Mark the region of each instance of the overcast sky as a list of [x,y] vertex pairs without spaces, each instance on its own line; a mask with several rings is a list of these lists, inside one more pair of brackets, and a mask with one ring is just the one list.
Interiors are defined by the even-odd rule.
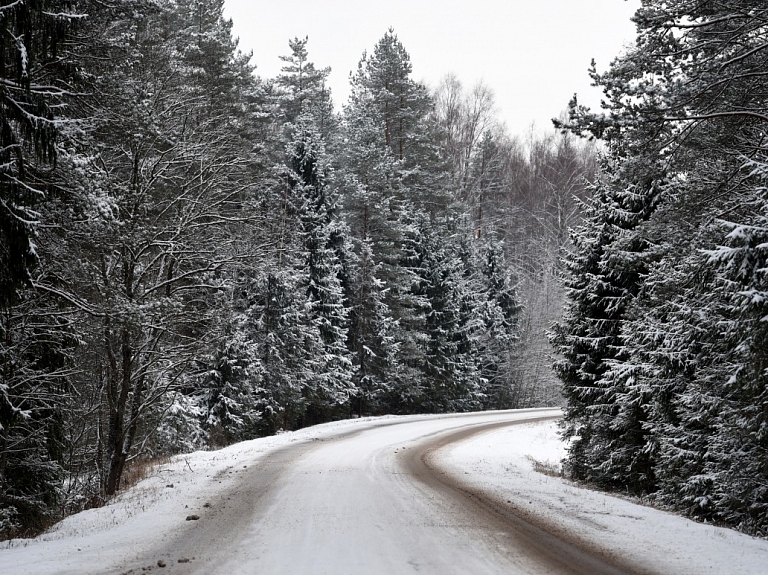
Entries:
[[480,79],[494,91],[500,116],[513,134],[523,134],[534,123],[538,130],[551,127],[550,119],[564,110],[573,93],[577,92],[581,101],[595,108],[599,105],[600,91],[591,87],[587,71],[593,57],[602,71],[634,38],[634,25],[629,19],[639,5],[640,0],[334,0],[226,0],[225,16],[234,20],[233,34],[239,38],[242,51],[252,51],[258,74],[265,78],[277,76],[283,63],[277,57],[289,54],[288,39],[309,36],[308,48],[310,59],[319,67],[330,66],[332,71],[329,82],[337,106],[345,102],[348,95],[349,72],[356,68],[364,50],[370,51],[391,25],[411,57],[414,79],[435,87],[444,75],[453,72],[468,89]]

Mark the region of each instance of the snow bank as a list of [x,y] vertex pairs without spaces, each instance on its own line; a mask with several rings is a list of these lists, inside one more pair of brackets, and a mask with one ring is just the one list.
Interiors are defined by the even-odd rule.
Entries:
[[12,540],[0,543],[0,575],[17,575],[21,573],[40,575],[56,575],[110,572],[117,565],[132,561],[139,557],[142,551],[173,535],[183,526],[187,516],[192,514],[216,493],[223,491],[249,466],[257,464],[260,458],[274,449],[292,442],[310,440],[356,427],[363,428],[392,417],[355,419],[329,423],[297,431],[240,443],[217,451],[203,451],[173,457],[169,463],[156,467],[151,475],[101,508],[87,510],[65,519],[37,538]]
[[[765,574],[768,563],[768,542],[725,529],[699,524],[665,512],[582,488],[565,480],[534,471],[534,461],[544,468],[556,468],[565,451],[553,423],[518,425],[482,434],[438,451],[438,464],[450,468],[457,478],[504,501],[508,500],[524,512],[539,516],[608,555],[619,556],[648,573],[681,574]],[[385,419],[405,422],[431,418],[422,416],[370,418],[336,422],[280,435],[242,443],[218,451],[194,453],[177,457],[153,470],[153,474],[103,508],[86,511],[65,519],[43,535],[33,540],[16,540],[0,544],[0,575],[25,573],[38,575],[100,573],[112,572],[117,565],[132,564],[143,557],[142,553],[178,533],[189,514],[198,512],[205,503],[234,484],[245,470],[275,449],[293,442],[326,438],[341,432],[361,430],[379,425]]]
[[582,488],[566,480],[535,471],[538,462],[546,468],[559,468],[559,462],[565,454],[564,444],[557,437],[557,423],[550,422],[525,424],[490,432],[447,447],[439,453],[437,460],[441,467],[454,470],[456,477],[475,488],[494,494],[496,498],[513,502],[516,507],[540,516],[566,530],[592,547],[597,546],[609,556],[618,556],[648,572],[670,574],[765,574],[768,570],[768,541],[747,536],[728,529],[697,523],[675,515],[613,496]]

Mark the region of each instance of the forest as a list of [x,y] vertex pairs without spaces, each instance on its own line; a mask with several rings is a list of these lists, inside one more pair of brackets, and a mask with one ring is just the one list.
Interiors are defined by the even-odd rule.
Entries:
[[570,476],[608,490],[638,495],[657,505],[678,510],[689,516],[761,536],[768,536],[768,186],[768,7],[764,2],[736,0],[645,0],[635,16],[637,44],[616,59],[607,72],[591,74],[605,96],[602,112],[594,113],[573,101],[562,129],[605,142],[597,178],[566,259],[567,306],[564,317],[551,334],[560,357],[555,365],[566,398],[564,435],[570,442],[567,465]]
[[223,0],[20,0],[0,5],[0,318],[0,538],[33,535],[65,515],[103,504],[130,484],[131,470],[146,461],[196,449],[206,449],[337,419],[381,414],[433,413],[560,404],[560,384],[550,368],[551,347],[544,332],[563,309],[560,255],[588,197],[598,167],[595,143],[563,131],[512,137],[498,119],[491,90],[482,84],[467,88],[451,74],[431,88],[413,80],[410,56],[392,28],[362,53],[347,103],[335,104],[325,84],[331,70],[311,61],[309,38],[286,39],[282,71],[276,78],[260,78],[249,54],[242,54],[222,12]]
[[0,539],[34,534],[67,514],[103,504],[128,485],[131,468],[149,460],[350,417],[562,405],[567,477],[762,537],[768,532],[768,7],[755,0],[644,0],[635,17],[637,40],[592,80],[604,91],[602,110],[589,110],[575,97],[550,132],[511,135],[497,117],[492,90],[481,83],[467,88],[452,74],[433,87],[413,80],[410,56],[392,28],[362,52],[347,102],[335,103],[325,83],[331,70],[311,61],[309,37],[287,40],[280,75],[264,79],[233,37],[220,0],[8,0],[0,3],[0,248]]

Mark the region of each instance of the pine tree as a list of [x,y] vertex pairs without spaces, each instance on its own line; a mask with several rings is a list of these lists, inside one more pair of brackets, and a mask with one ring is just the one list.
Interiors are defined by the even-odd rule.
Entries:
[[421,120],[428,111],[430,99],[424,87],[417,84],[410,77],[412,66],[409,55],[391,28],[376,45],[371,56],[364,56],[358,66],[358,71],[352,79],[353,99],[370,98],[384,145],[389,149],[394,157],[401,160],[411,157],[412,147],[418,140],[417,129]]
[[281,70],[282,74],[276,78],[276,84],[283,90],[278,96],[278,105],[282,112],[285,123],[289,126],[293,125],[303,113],[311,115],[320,134],[326,142],[330,140],[337,126],[330,90],[326,86],[327,79],[331,71],[330,67],[318,69],[309,60],[307,47],[308,37],[303,39],[295,38],[289,41],[291,55],[279,57],[285,64]]
[[[436,126],[430,116],[432,100],[425,87],[411,79],[412,67],[409,55],[391,28],[377,43],[371,55],[364,54],[351,81],[352,95],[345,111],[348,136],[355,139],[349,142],[348,151],[358,157],[352,160],[358,177],[374,168],[376,164],[386,160],[398,180],[391,183],[391,194],[400,201],[406,200],[419,209],[438,216],[446,209],[450,201],[448,164],[442,161],[436,143]],[[361,181],[367,185],[373,184],[361,176]]]

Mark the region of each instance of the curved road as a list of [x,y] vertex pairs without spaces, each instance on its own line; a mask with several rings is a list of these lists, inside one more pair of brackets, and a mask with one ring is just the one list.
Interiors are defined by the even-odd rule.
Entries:
[[[281,574],[467,574],[603,574],[632,573],[630,567],[605,563],[595,553],[571,543],[557,528],[517,514],[513,501],[495,501],[492,495],[474,492],[449,471],[438,467],[431,455],[442,446],[502,426],[560,417],[558,410],[531,410],[447,416],[401,421],[385,420],[360,428],[282,447],[261,458],[233,487],[210,498],[210,506],[200,510],[201,520],[188,522],[180,532],[159,538],[154,549],[147,550],[115,573],[138,573],[160,560],[167,564],[162,573]],[[177,563],[178,558],[191,559],[186,563]]]

